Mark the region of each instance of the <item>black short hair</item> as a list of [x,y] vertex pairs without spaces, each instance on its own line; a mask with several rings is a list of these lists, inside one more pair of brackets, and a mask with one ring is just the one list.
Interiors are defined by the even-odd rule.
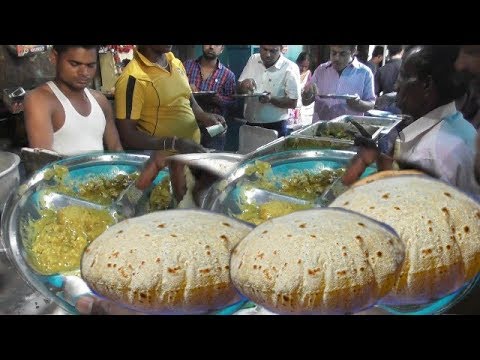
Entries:
[[[359,45],[337,45],[339,46],[348,47],[352,54],[353,55],[355,55],[357,51],[357,46]],[[329,45],[330,48],[333,45]]]
[[302,51],[304,52],[301,52],[298,56],[296,60],[296,63],[298,63],[302,62],[306,60],[310,61],[310,56],[306,51]]
[[455,70],[454,64],[460,50],[460,45],[420,45],[409,49],[409,53],[416,51],[411,57],[414,66],[419,79],[424,80],[430,75],[439,95],[439,103],[444,104],[457,99],[466,93],[468,85],[468,80],[465,75]]
[[381,56],[385,55],[384,54],[384,47],[379,45],[376,45],[372,53],[372,57]]
[[60,54],[66,51],[71,48],[76,48],[93,49],[95,48],[98,52],[99,46],[100,45],[53,45],[53,50],[54,50],[59,54]]
[[389,51],[389,56],[393,56],[398,54],[403,50],[404,46],[402,45],[387,45],[388,53]]

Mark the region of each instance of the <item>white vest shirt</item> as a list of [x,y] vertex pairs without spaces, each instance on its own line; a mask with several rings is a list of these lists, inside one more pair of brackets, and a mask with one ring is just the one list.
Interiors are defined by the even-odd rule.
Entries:
[[[275,64],[267,69],[264,65],[259,54],[253,54],[249,59],[238,80],[240,82],[251,77],[255,80],[257,87],[256,92],[270,92],[273,97],[287,97],[299,101],[301,95],[300,74],[298,66],[293,62],[282,55],[280,57]],[[288,108],[280,108],[269,103],[265,104],[260,103],[257,97],[247,97],[245,100],[245,107],[244,116],[247,121],[253,123],[267,123],[276,122],[288,119]]]
[[69,156],[94,151],[104,150],[103,139],[106,123],[106,119],[103,111],[98,103],[88,89],[84,89],[92,107],[89,116],[84,116],[78,113],[69,100],[56,85],[52,80],[46,83],[61,103],[65,113],[65,121],[62,127],[53,133],[53,143],[52,150],[62,155]]

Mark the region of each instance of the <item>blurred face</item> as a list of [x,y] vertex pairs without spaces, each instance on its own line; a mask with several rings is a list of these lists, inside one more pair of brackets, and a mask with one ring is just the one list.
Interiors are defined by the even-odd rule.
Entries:
[[261,45],[260,48],[260,56],[264,64],[267,68],[273,65],[279,58],[281,54],[282,46],[280,45]]
[[342,71],[353,59],[353,54],[349,46],[335,45],[330,45],[330,59],[335,70]]
[[416,67],[411,55],[417,53],[418,49],[406,55],[404,59],[395,85],[397,93],[396,100],[398,108],[405,114],[409,115],[416,119],[424,115],[425,89],[425,81],[419,79],[417,72]]
[[147,45],[144,47],[149,47],[155,54],[159,55],[170,52],[172,49],[173,45]]
[[217,59],[219,55],[223,52],[224,46],[225,45],[203,45],[203,57],[210,60]]
[[309,60],[305,60],[298,63],[300,73],[303,73],[309,70],[310,64]]
[[68,49],[64,52],[59,54],[54,51],[53,56],[54,62],[56,66],[56,75],[57,79],[69,87],[74,90],[82,90],[90,84],[96,72],[97,66],[97,52],[96,48],[89,49],[72,47]]
[[455,67],[457,71],[462,71],[467,72],[480,78],[480,45],[464,45],[461,49],[457,59],[455,63]]
[[460,72],[464,73],[468,79],[472,81],[476,88],[476,89],[480,89],[480,45],[463,45],[457,58],[455,64],[455,69]]

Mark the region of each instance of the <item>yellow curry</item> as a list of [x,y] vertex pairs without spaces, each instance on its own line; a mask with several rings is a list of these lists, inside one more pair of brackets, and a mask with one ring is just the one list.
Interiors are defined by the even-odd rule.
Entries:
[[112,217],[106,210],[99,210],[76,206],[69,206],[55,211],[47,209],[41,210],[41,218],[35,221],[31,221],[27,224],[26,233],[29,240],[28,249],[34,264],[38,271],[45,274],[50,274],[78,269],[80,262],[81,256],[85,247],[116,221]]
[[[43,274],[63,273],[78,270],[84,248],[116,221],[108,211],[78,206],[69,206],[57,210],[45,209],[39,209],[41,217],[37,220],[30,220],[23,228],[27,242],[26,247],[36,269]],[[55,165],[44,174],[45,180],[51,180],[54,185],[47,186],[45,190],[61,193],[102,205],[110,205],[129,184],[138,177],[138,173],[128,174],[119,174],[112,178],[97,176],[80,183],[68,180],[69,171],[67,167]],[[148,212],[167,209],[170,205],[171,200],[170,181],[169,176],[165,176],[159,184],[154,187],[150,195]]]

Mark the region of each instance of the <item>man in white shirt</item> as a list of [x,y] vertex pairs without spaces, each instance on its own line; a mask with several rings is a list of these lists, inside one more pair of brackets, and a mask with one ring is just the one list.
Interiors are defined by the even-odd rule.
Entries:
[[[426,170],[441,179],[470,193],[478,193],[479,187],[473,176],[476,132],[473,126],[464,119],[461,113],[457,111],[454,101],[466,91],[466,81],[455,71],[454,63],[458,53],[458,46],[438,46],[415,46],[406,53],[397,82],[397,104],[404,114],[410,115],[412,120],[401,129],[394,150],[394,158]],[[343,179],[345,184],[350,184],[360,176],[366,165],[376,160],[380,169],[392,168],[392,159],[372,149],[362,149]]]
[[292,61],[282,55],[283,45],[260,45],[260,54],[253,54],[248,61],[238,80],[237,93],[241,94],[250,93],[261,93],[265,92],[265,95],[257,97],[247,97],[245,100],[245,107],[244,116],[247,121],[247,125],[258,126],[278,131],[279,136],[286,136],[286,128],[288,117],[288,109],[292,109],[297,107],[301,91],[299,67]]

